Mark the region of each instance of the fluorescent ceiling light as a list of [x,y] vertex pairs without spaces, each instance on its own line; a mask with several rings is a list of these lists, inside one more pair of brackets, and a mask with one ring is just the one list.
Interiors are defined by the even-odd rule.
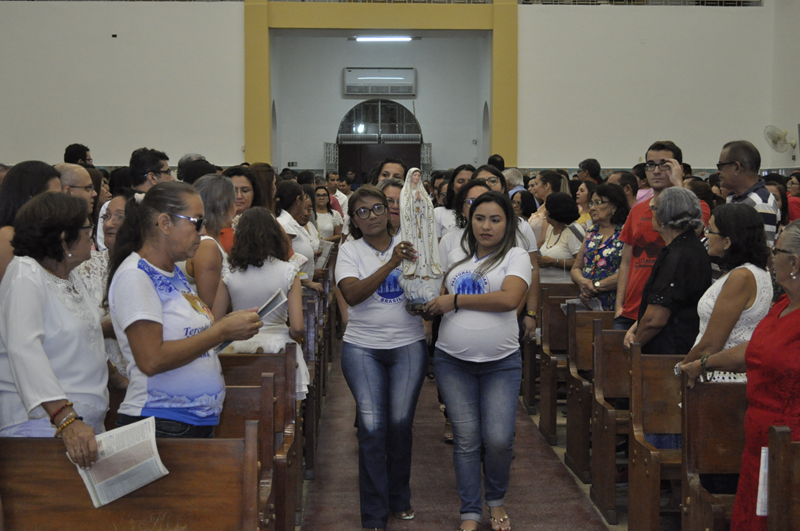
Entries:
[[408,36],[386,36],[384,37],[356,37],[356,42],[408,42],[412,40],[412,37]]
[[403,80],[406,78],[402,77],[383,77],[376,76],[372,77],[359,77],[356,79],[361,80]]

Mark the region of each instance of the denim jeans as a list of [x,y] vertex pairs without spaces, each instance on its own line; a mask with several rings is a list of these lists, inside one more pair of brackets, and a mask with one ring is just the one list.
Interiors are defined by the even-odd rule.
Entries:
[[491,507],[504,505],[504,498],[508,487],[514,440],[516,415],[522,372],[522,359],[519,351],[499,360],[481,363],[465,361],[453,357],[437,348],[434,363],[434,371],[450,420],[454,437],[454,465],[458,489],[461,500],[460,518],[481,521],[482,508],[481,499],[481,447],[485,447],[484,466],[484,487],[486,504]]
[[406,346],[392,349],[372,349],[359,347],[347,342],[343,343],[341,360],[343,373],[357,405],[359,452],[359,480],[362,527],[386,528],[390,512],[398,512],[410,509],[410,481],[412,446],[412,428],[416,406],[428,365],[427,347],[424,339]]
[[614,330],[624,330],[626,331],[630,329],[637,320],[626,317],[620,315],[614,319]]
[[[214,426],[197,426],[173,420],[161,419],[155,418],[156,427],[155,434],[157,438],[214,438]],[[116,424],[118,428],[145,419],[145,417],[120,414]]]

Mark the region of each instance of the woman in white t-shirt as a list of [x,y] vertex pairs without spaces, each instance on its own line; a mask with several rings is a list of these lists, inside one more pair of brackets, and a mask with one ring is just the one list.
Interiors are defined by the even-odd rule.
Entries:
[[522,363],[517,334],[517,309],[524,298],[531,280],[531,262],[527,252],[516,245],[517,224],[512,204],[506,193],[492,191],[480,195],[472,204],[466,238],[467,250],[458,247],[450,252],[444,289],[447,293],[428,303],[425,310],[434,315],[443,315],[434,362],[435,375],[452,425],[454,437],[454,464],[461,503],[461,531],[473,531],[479,527],[482,516],[481,491],[481,447],[485,448],[484,466],[484,489],[493,529],[497,531],[511,531],[511,522],[504,508],[504,499],[508,486],[513,447],[517,403],[522,374]]
[[343,373],[357,404],[359,451],[359,485],[361,493],[361,519],[363,528],[386,529],[390,513],[401,520],[413,519],[410,487],[412,427],[416,405],[428,364],[427,348],[421,317],[409,314],[405,309],[406,297],[399,284],[402,259],[416,259],[413,246],[390,234],[388,227],[388,204],[386,196],[374,186],[366,185],[353,192],[348,202],[350,233],[356,240],[344,243],[339,250],[335,273],[338,287],[349,306],[349,318],[343,341],[341,360]]
[[90,302],[92,297],[75,269],[90,256],[93,232],[86,200],[57,193],[44,193],[34,197],[19,210],[15,219],[12,243],[16,255],[10,263],[0,284],[0,424],[0,437],[46,437],[61,436],[71,459],[82,468],[89,468],[97,459],[96,433],[102,433],[107,410],[109,377],[98,308]]
[[[529,254],[532,270],[530,285],[526,301],[526,311],[520,315],[522,340],[535,338],[536,320],[540,289],[539,272],[537,265],[539,257],[535,238],[529,224],[525,219],[516,217],[518,228],[516,235],[517,247],[521,248]],[[482,194],[491,191],[487,182],[481,179],[471,180],[471,181],[464,185],[454,199],[454,206],[460,213],[459,218],[459,227],[455,230],[446,234],[440,241],[440,255],[442,262],[442,266],[446,272],[449,266],[448,259],[450,252],[457,248],[464,248],[467,244],[466,237],[466,229],[472,204]]]
[[570,271],[577,255],[581,248],[585,234],[583,227],[575,223],[579,216],[578,207],[575,201],[569,194],[557,192],[548,195],[545,204],[548,226],[543,244],[540,248],[541,256],[539,263],[540,267],[562,268],[566,271]]
[[282,181],[277,187],[275,202],[275,214],[277,220],[291,240],[290,244],[294,253],[291,259],[300,265],[300,279],[303,286],[316,291],[321,294],[323,290],[321,283],[314,282],[315,260],[315,253],[310,234],[297,220],[305,218],[305,225],[308,221],[307,200],[309,199],[302,186],[294,181]]
[[[283,260],[287,249],[285,238],[273,214],[263,207],[253,207],[241,215],[237,228],[237,235],[219,286],[213,308],[214,317],[219,320],[226,314],[229,304],[236,311],[262,306],[278,290],[283,291],[287,298],[287,302],[267,315],[258,334],[251,339],[233,342],[220,353],[239,353],[278,352],[285,348],[286,343],[295,343],[302,338],[304,331],[302,294],[297,265]],[[296,350],[297,374],[296,390],[298,400],[305,399],[309,382],[309,373],[301,349],[298,344]]]
[[235,189],[231,179],[216,173],[199,178],[193,185],[199,193],[204,205],[205,235],[201,235],[201,242],[194,257],[178,264],[192,287],[207,306],[213,305],[223,269],[227,261],[227,255],[221,243],[220,236],[222,230],[231,226],[234,217],[237,211]]
[[315,188],[314,202],[316,217],[316,225],[320,238],[324,240],[336,242],[341,238],[343,223],[342,216],[330,206],[330,195],[326,186],[320,185]]
[[156,437],[210,437],[219,421],[225,394],[225,385],[215,347],[224,341],[249,339],[258,332],[262,322],[255,310],[235,312],[215,323],[211,311],[191,288],[175,263],[194,256],[199,246],[204,210],[202,201],[195,188],[185,183],[174,181],[157,184],[148,190],[141,201],[130,200],[126,206],[125,220],[118,232],[109,270],[108,304],[115,332],[128,367],[130,381],[125,398],[119,409],[118,427],[151,416],[156,418]]

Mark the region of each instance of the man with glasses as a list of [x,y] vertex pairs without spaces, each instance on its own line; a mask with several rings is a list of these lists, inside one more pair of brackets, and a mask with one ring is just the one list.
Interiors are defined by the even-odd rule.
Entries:
[[134,190],[141,192],[147,192],[151,187],[160,182],[165,182],[175,180],[168,163],[169,158],[164,152],[144,147],[136,150],[132,153],[129,165],[130,176]]
[[740,140],[726,143],[723,147],[717,164],[720,180],[720,186],[731,191],[726,198],[728,203],[742,203],[752,206],[761,216],[764,223],[768,246],[774,245],[776,234],[776,227],[780,214],[778,205],[774,197],[766,187],[765,181],[758,176],[761,160],[760,153],[754,145],[747,141]]
[[582,161],[578,166],[579,170],[577,174],[578,179],[583,182],[589,180],[593,181],[600,185],[603,181],[601,175],[601,165],[596,159],[590,158]]
[[75,196],[86,200],[88,204],[88,212],[91,216],[94,206],[94,200],[97,195],[91,177],[86,169],[75,164],[62,163],[55,166],[55,169],[59,172],[62,190],[62,193]]
[[79,144],[71,144],[65,149],[64,158],[64,163],[77,164],[82,164],[93,165],[93,161],[90,150],[87,146]]
[[615,319],[614,329],[628,330],[637,320],[644,286],[650,275],[653,266],[665,243],[661,236],[653,230],[651,209],[662,192],[669,187],[682,185],[682,150],[671,141],[659,141],[652,144],[646,152],[645,170],[648,182],[653,191],[653,198],[649,201],[643,201],[633,206],[620,236],[620,240],[624,243],[621,262],[618,274]]

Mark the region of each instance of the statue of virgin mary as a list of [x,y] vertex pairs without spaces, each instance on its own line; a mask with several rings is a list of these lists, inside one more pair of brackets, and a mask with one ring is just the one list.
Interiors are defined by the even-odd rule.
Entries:
[[407,174],[400,198],[401,240],[412,243],[417,254],[416,262],[403,260],[403,273],[400,279],[400,284],[406,295],[410,309],[419,309],[439,295],[443,279],[443,270],[439,253],[438,239],[435,234],[435,224],[432,201],[423,186],[421,170],[412,167]]

